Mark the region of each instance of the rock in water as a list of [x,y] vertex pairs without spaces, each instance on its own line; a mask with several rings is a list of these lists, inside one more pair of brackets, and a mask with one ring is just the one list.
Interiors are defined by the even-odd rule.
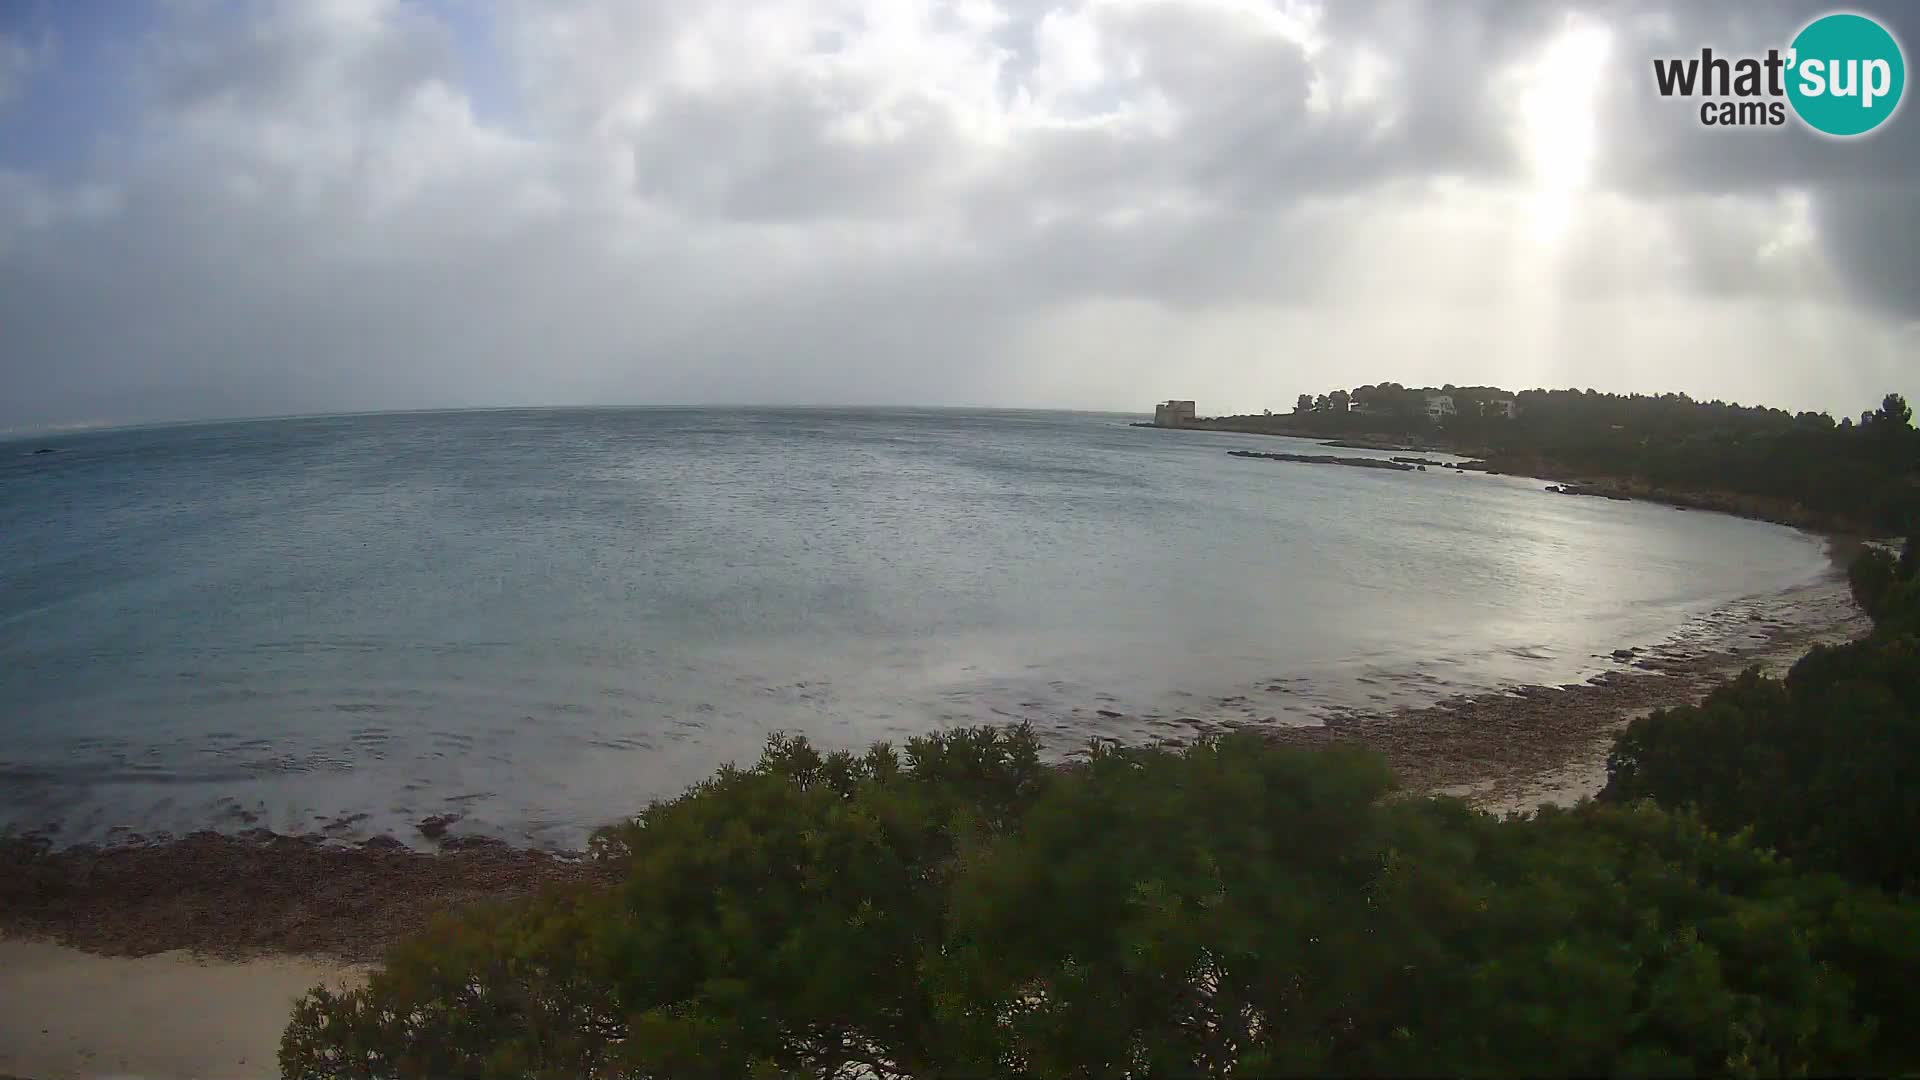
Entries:
[[1345,457],[1329,455],[1305,455],[1234,450],[1226,452],[1231,456],[1290,462],[1339,465],[1400,471],[1413,471],[1416,466],[1380,459]]

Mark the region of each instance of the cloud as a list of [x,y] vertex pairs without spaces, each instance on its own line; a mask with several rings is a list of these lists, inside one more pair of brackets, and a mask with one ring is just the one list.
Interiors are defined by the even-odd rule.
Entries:
[[[0,425],[346,409],[559,402],[849,402],[1136,407],[1158,395],[1199,396],[1206,408],[1283,407],[1299,391],[1385,379],[1686,391],[1850,411],[1906,374],[1916,296],[1912,117],[1859,146],[1787,132],[1713,136],[1651,92],[1650,51],[1788,33],[1797,9],[1730,5],[1295,4],[1232,0],[714,2],[663,6],[566,0],[473,10],[391,0],[317,0],[297,5],[179,4],[140,42],[129,123],[99,132],[82,178],[0,171]],[[1543,107],[1592,132],[1583,158],[1565,149]],[[1560,74],[1566,54],[1600,65],[1591,78]]]
[[17,35],[0,33],[0,112],[4,112],[13,101],[19,97],[26,84],[35,72],[49,62],[53,54],[53,42],[47,38],[31,45]]

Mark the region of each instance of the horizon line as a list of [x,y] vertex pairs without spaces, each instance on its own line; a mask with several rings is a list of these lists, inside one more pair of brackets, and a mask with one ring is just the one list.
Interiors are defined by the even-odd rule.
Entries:
[[68,422],[0,428],[0,443],[27,439],[167,428],[284,421],[491,412],[558,411],[838,411],[852,410],[1005,413],[1064,413],[1085,415],[1152,416],[1151,409],[1125,410],[1039,406],[931,405],[852,403],[819,404],[767,403],[605,404],[561,404],[474,405],[218,416],[153,420]]

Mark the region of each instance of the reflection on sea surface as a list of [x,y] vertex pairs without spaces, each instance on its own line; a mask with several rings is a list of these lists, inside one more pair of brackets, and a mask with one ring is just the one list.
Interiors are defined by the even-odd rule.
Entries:
[[783,728],[848,746],[954,724],[1030,720],[1062,754],[1098,735],[1132,739],[1186,735],[1219,722],[1312,723],[1336,709],[1379,708],[1505,684],[1578,679],[1615,648],[1657,641],[1739,598],[1776,592],[1825,570],[1819,544],[1785,528],[1651,505],[1544,495],[1535,481],[1433,470],[1401,473],[1228,458],[1230,448],[1308,449],[1294,439],[1133,429],[1111,415],[877,410],[546,410],[380,415],[155,428],[63,437],[58,454],[0,454],[0,821],[75,838],[207,826],[403,833],[428,814],[462,813],[465,828],[543,843],[576,844],[587,827],[679,790]]

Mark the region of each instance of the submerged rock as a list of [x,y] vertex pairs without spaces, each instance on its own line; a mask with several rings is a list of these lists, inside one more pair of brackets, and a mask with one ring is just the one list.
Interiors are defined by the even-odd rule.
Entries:
[[461,814],[443,814],[429,817],[417,823],[416,827],[421,834],[430,840],[438,841],[445,837],[451,825],[460,820]]

